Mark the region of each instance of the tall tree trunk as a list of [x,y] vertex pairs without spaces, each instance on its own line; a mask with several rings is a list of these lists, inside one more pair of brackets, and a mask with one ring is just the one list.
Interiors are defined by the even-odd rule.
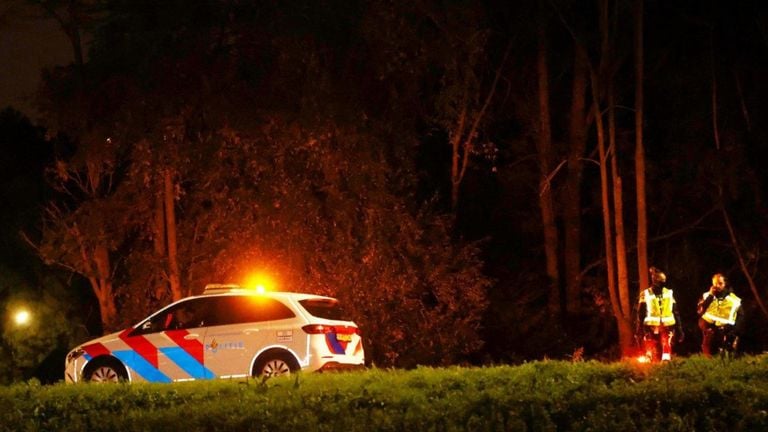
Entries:
[[175,198],[174,187],[171,170],[167,168],[164,173],[164,195],[166,224],[168,261],[168,278],[173,301],[181,299],[184,295],[181,288],[180,279],[180,273],[178,264],[177,243],[177,234],[175,214]]
[[[154,233],[153,244],[154,252],[157,257],[167,257],[167,240],[165,214],[165,186],[163,185],[162,192],[156,190],[155,196],[154,213],[154,225],[153,229]],[[155,295],[158,299],[163,298],[168,289],[168,286],[164,284],[157,284]]]
[[[112,280],[111,259],[109,255],[109,249],[107,240],[103,239],[104,233],[103,227],[90,235],[99,237],[95,242],[90,243],[75,224],[72,228],[72,232],[78,244],[82,261],[82,267],[90,282],[93,290],[99,302],[100,311],[103,330],[108,331],[114,330],[117,323],[117,315]],[[85,175],[87,180],[83,188],[91,199],[101,199],[99,188],[106,174],[98,161],[90,160],[85,163]]]
[[105,334],[110,332],[116,330],[117,313],[112,291],[111,283],[107,285],[100,285],[96,282],[90,279],[91,286],[96,295],[98,301],[103,331]]
[[644,15],[643,0],[636,0],[634,13],[635,17],[635,170],[636,192],[637,226],[637,263],[639,283],[639,288],[644,289],[649,286],[648,275],[647,248],[647,211],[646,200],[645,155],[643,135],[644,111],[644,89],[643,85],[644,75],[643,13]]
[[608,102],[609,142],[613,190],[614,224],[615,228],[617,284],[621,318],[619,325],[620,346],[623,354],[628,353],[632,346],[631,316],[632,312],[629,291],[628,272],[623,211],[623,190],[622,181],[618,167],[618,149],[616,141],[615,107],[613,83],[608,83]]
[[[467,165],[462,162],[468,160],[469,155],[466,147],[471,144],[464,141],[464,131],[466,124],[467,111],[466,109],[467,99],[465,94],[462,104],[462,110],[456,123],[457,125],[450,140],[451,150],[451,208],[454,213],[457,211],[459,198],[460,187],[465,171],[466,170],[461,168]],[[464,151],[462,156],[462,147]]]
[[593,102],[596,124],[600,169],[602,214],[604,229],[604,237],[608,291],[613,315],[617,325],[619,336],[619,345],[623,356],[627,356],[631,347],[633,335],[629,320],[622,311],[622,303],[617,285],[616,268],[616,255],[614,249],[612,206],[612,202],[610,189],[612,185],[608,172],[608,161],[605,146],[605,129],[599,104],[599,95],[597,89],[598,79],[596,73],[591,71]]
[[581,308],[581,241],[581,188],[583,165],[582,160],[586,147],[586,117],[585,113],[587,74],[587,57],[583,46],[575,40],[574,45],[574,59],[571,107],[570,111],[568,169],[563,198],[564,248],[564,266],[566,289],[566,312],[571,315],[578,314]]
[[163,176],[163,189],[162,193],[155,193],[154,218],[154,235],[153,244],[155,253],[159,256],[166,256],[166,251],[167,237],[166,232],[165,209],[165,179]]
[[613,237],[613,225],[610,194],[609,180],[607,166],[607,160],[605,146],[605,139],[604,126],[598,96],[597,85],[598,79],[596,73],[591,71],[592,79],[593,107],[595,116],[600,170],[601,200],[601,204],[604,233],[604,240],[607,280],[608,290],[612,312],[615,318],[621,317],[621,311],[616,287],[615,266],[615,259]]
[[88,278],[93,293],[98,301],[103,330],[107,332],[115,329],[117,318],[117,314],[112,285],[110,260],[108,248],[104,245],[97,245],[91,248],[76,223],[68,228],[69,232],[74,238],[78,247],[80,261],[79,272]]
[[[613,112],[612,78],[606,66],[610,61],[609,0],[600,0],[600,13],[599,20],[601,36],[601,70],[605,75],[606,83],[602,83],[593,68],[590,72],[600,160],[601,192],[608,287],[612,310],[618,329],[620,349],[623,357],[630,355],[633,339],[630,315],[628,285],[626,273],[626,254],[624,241],[621,188],[621,181],[618,175],[615,156],[615,128]],[[610,149],[613,154],[611,158],[613,180],[608,176],[608,156],[605,146],[605,128],[599,102],[601,85],[605,86],[608,103]],[[617,213],[612,218],[612,210]]]
[[539,112],[539,127],[537,143],[538,159],[541,172],[540,177],[539,200],[542,218],[546,264],[546,269],[548,280],[548,304],[550,316],[557,316],[560,311],[560,288],[557,247],[558,243],[558,235],[556,223],[550,174],[553,164],[549,99],[547,49],[545,20],[542,18],[539,23],[538,34],[537,61],[538,92]]
[[117,323],[117,314],[112,286],[110,260],[108,251],[106,246],[99,245],[94,248],[92,257],[97,275],[89,278],[93,289],[99,303],[102,322],[105,332],[114,330]]

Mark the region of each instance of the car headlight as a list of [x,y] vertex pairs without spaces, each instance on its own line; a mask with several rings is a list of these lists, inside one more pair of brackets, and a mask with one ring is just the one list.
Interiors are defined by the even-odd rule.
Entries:
[[70,363],[74,361],[86,353],[83,349],[75,349],[67,354],[66,359],[66,363]]

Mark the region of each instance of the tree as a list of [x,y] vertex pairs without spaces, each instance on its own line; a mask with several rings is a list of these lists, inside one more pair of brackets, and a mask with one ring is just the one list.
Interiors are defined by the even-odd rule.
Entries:
[[557,316],[560,311],[560,280],[558,260],[558,231],[555,221],[552,180],[556,172],[553,166],[553,150],[549,101],[549,71],[547,58],[548,52],[547,45],[546,14],[542,12],[540,18],[538,29],[537,48],[537,69],[539,121],[538,126],[538,138],[536,142],[540,172],[539,193],[539,206],[541,211],[546,263],[546,272],[549,280],[548,295],[549,300],[548,304],[550,316]]
[[637,217],[637,260],[639,284],[641,290],[649,286],[648,279],[647,244],[647,218],[645,164],[645,149],[643,141],[643,124],[644,120],[643,109],[643,83],[644,77],[643,70],[644,66],[643,27],[643,0],[635,0],[634,16],[635,20],[634,48],[635,58],[635,152],[634,156],[635,162],[636,201]]
[[[606,137],[605,129],[599,103],[594,103],[599,153],[601,185],[602,209],[608,289],[612,312],[619,331],[619,344],[623,355],[628,352],[632,339],[632,331],[630,325],[630,311],[627,302],[628,296],[626,292],[621,290],[626,289],[627,285],[619,282],[617,267],[621,264],[617,260],[618,252],[614,243],[614,232],[614,223],[620,219],[612,213],[618,212],[620,207],[612,211],[612,206],[622,195],[614,189],[621,184],[615,176],[612,182],[608,172],[608,165],[611,161],[605,145]],[[593,98],[599,100],[596,89],[598,82],[596,74],[592,71]]]
[[[278,282],[278,288],[332,295],[342,299],[366,334],[368,356],[379,365],[448,364],[463,359],[483,345],[478,335],[488,281],[482,273],[476,244],[452,244],[450,218],[434,213],[434,209],[409,202],[413,172],[404,156],[411,152],[394,152],[384,144],[387,140],[369,129],[337,124],[329,120],[286,123],[282,118],[273,116],[258,122],[229,123],[204,142],[188,140],[180,157],[184,181],[180,183],[178,223],[179,261],[185,288],[194,293],[210,282],[241,282],[254,270],[267,270]],[[135,245],[151,250],[149,241]],[[127,291],[138,294],[140,286]]]
[[[174,215],[175,192],[172,149],[158,152],[156,161],[131,161],[135,142],[147,142],[142,131],[159,131],[160,147],[169,146],[175,137],[164,130],[166,125],[158,124],[164,112],[177,113],[179,103],[167,94],[194,96],[183,86],[198,83],[199,74],[192,74],[190,80],[174,80],[185,66],[189,66],[190,58],[183,55],[176,61],[160,61],[170,50],[162,44],[165,37],[177,34],[185,19],[205,8],[206,3],[187,10],[176,26],[163,27],[164,22],[157,23],[162,32],[137,25],[136,18],[157,10],[139,5],[109,2],[104,19],[96,29],[91,61],[73,68],[58,68],[48,72],[40,95],[49,123],[67,135],[77,148],[73,155],[63,155],[51,170],[53,187],[63,195],[49,204],[43,242],[38,248],[46,262],[59,265],[86,276],[100,304],[104,329],[110,329],[126,324],[127,315],[117,316],[118,307],[141,297],[158,300],[166,294],[155,279],[138,278],[137,283],[141,288],[133,292],[124,282],[128,272],[115,265],[114,259],[128,260],[125,251],[134,246],[151,211],[156,211],[154,230],[155,250],[154,259],[164,261],[163,269],[153,265],[145,266],[164,275],[172,298],[181,298],[183,294],[175,252]],[[150,180],[131,181],[130,172],[142,163],[154,166],[141,172]],[[153,44],[165,47],[146,58],[147,50],[139,53],[133,49]],[[131,33],[133,46],[121,45],[122,38]],[[187,38],[188,46],[195,47],[200,38]],[[166,77],[161,81],[153,80],[155,73]],[[84,83],[81,78],[86,75],[84,68],[88,70],[89,81]],[[157,60],[159,66],[141,68]],[[60,3],[50,2],[47,7],[57,7]],[[105,49],[105,41],[110,41],[114,45]],[[152,204],[159,201],[161,205],[151,209]],[[119,61],[112,64],[116,51]],[[163,17],[173,21],[177,15]],[[164,93],[158,90],[167,83]],[[159,169],[159,177],[152,169]],[[152,293],[147,297],[148,286]]]
[[629,293],[629,282],[627,262],[627,254],[623,204],[623,184],[618,165],[618,147],[616,141],[616,129],[614,90],[612,82],[608,84],[607,96],[609,126],[608,131],[609,136],[611,172],[612,183],[611,188],[613,201],[614,231],[616,247],[615,251],[617,287],[620,315],[616,317],[619,330],[619,343],[622,354],[627,356],[633,342],[631,325],[632,305]]
[[568,133],[569,149],[567,163],[567,174],[562,198],[563,202],[564,272],[566,287],[566,312],[570,315],[575,315],[581,311],[581,219],[582,206],[581,196],[583,161],[587,141],[586,90],[588,75],[588,60],[586,50],[580,41],[574,39],[573,44],[574,57],[573,64],[573,75],[571,89],[571,100]]
[[28,2],[41,8],[44,14],[55,20],[69,41],[72,48],[73,61],[78,73],[79,78],[84,79],[84,69],[85,59],[83,47],[83,33],[94,20],[103,1],[97,0],[27,0]]
[[80,142],[89,144],[88,150],[69,160],[58,160],[50,172],[51,186],[64,197],[62,201],[50,202],[46,208],[45,221],[42,227],[42,240],[36,247],[40,255],[46,263],[59,266],[84,276],[89,282],[92,290],[99,303],[102,321],[106,329],[112,329],[117,323],[117,309],[114,295],[112,254],[124,239],[128,225],[124,204],[109,199],[116,187],[114,179],[118,174],[116,147],[112,139],[101,136],[90,136]]
[[424,95],[414,109],[419,119],[447,136],[450,205],[455,214],[458,209],[462,186],[473,160],[480,152],[480,144],[491,143],[484,130],[493,119],[492,108],[505,72],[504,68],[511,50],[511,44],[500,50],[493,49],[498,44],[504,45],[485,27],[483,7],[464,3],[443,5],[421,0],[377,5],[372,7],[366,22],[371,24],[365,33],[369,43],[377,53],[373,58],[383,77],[390,78],[388,91],[399,96],[406,91],[417,92]]
[[[427,206],[411,205],[400,197],[407,197],[412,172],[405,161],[397,162],[400,156],[387,156],[382,145],[370,145],[386,139],[360,130],[322,124],[306,130],[295,129],[279,147],[287,145],[285,157],[278,157],[276,177],[289,186],[279,199],[279,218],[271,223],[283,228],[281,242],[301,251],[303,246],[312,252],[300,258],[309,274],[299,279],[318,292],[336,295],[351,307],[367,336],[369,353],[375,363],[383,365],[450,364],[465,358],[482,345],[478,332],[488,280],[481,272],[477,246],[470,244],[452,244],[450,218],[436,214]],[[322,193],[307,193],[319,189]]]
[[[622,355],[628,355],[632,347],[631,308],[629,296],[624,228],[622,181],[618,171],[613,77],[614,69],[610,64],[614,61],[610,41],[610,0],[599,0],[599,19],[601,39],[599,75],[593,66],[590,71],[594,111],[596,122],[600,169],[602,210],[608,289],[612,312],[618,328],[619,344]],[[607,136],[600,104],[600,90],[605,91],[608,121]],[[609,162],[611,170],[609,175],[608,168]],[[609,145],[606,150],[606,140]]]

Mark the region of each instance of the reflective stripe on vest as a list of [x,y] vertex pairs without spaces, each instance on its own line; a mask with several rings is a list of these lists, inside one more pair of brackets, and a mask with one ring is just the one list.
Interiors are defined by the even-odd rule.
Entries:
[[[741,303],[741,299],[732,293],[731,293],[721,300],[715,297],[708,307],[706,311],[702,316],[702,319],[717,326],[731,325],[735,325],[737,313]],[[704,294],[703,298],[706,299],[712,294],[708,292]]]
[[651,288],[647,288],[643,293],[640,301],[646,303],[646,315],[643,321],[645,325],[652,326],[657,326],[661,325],[668,326],[674,325],[676,321],[674,317],[673,310],[674,299],[672,290],[665,288],[662,289],[661,297],[656,296]]

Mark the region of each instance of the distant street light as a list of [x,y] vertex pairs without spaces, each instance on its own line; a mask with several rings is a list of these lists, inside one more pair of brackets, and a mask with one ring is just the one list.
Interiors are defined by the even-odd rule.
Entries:
[[31,317],[30,312],[25,309],[21,309],[17,311],[16,311],[13,317],[15,324],[19,326],[24,326],[28,324],[29,324]]

